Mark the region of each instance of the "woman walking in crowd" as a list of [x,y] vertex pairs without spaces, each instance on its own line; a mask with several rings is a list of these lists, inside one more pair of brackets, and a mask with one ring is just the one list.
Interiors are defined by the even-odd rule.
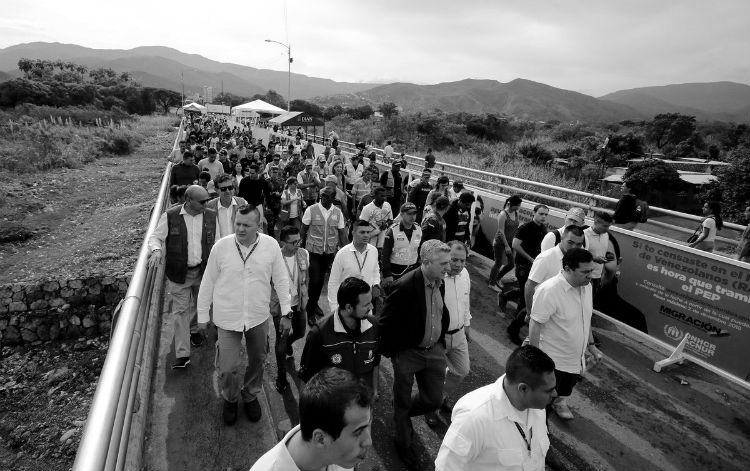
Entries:
[[297,179],[294,177],[289,177],[286,181],[286,185],[281,197],[281,209],[279,222],[282,226],[287,225],[291,225],[299,230],[301,227],[301,219],[304,209],[304,202],[302,193],[297,187]]
[[498,216],[498,227],[493,242],[494,264],[490,272],[488,287],[500,293],[504,286],[501,280],[504,275],[514,268],[513,253],[511,242],[519,226],[518,213],[523,200],[519,195],[512,195],[506,201],[503,209]]
[[719,202],[715,201],[709,201],[703,204],[703,212],[705,216],[700,226],[696,231],[697,238],[688,244],[690,247],[709,252],[713,252],[715,243],[715,239],[717,232],[723,228],[723,221],[721,215],[721,207]]

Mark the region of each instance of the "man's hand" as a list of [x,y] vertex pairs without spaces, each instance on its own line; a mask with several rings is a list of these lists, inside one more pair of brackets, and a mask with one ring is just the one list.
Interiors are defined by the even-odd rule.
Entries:
[[510,256],[511,254],[512,256],[512,248],[506,246],[505,249],[505,253]]
[[198,323],[197,326],[199,333],[205,337],[208,324],[209,323]]
[[161,249],[157,249],[152,251],[149,257],[148,262],[148,268],[152,268],[156,266],[160,263],[161,259],[162,253]]
[[591,343],[588,347],[586,357],[587,362],[592,366],[599,362],[603,357],[603,355],[599,349]]
[[290,311],[287,316],[282,316],[280,320],[279,329],[281,334],[283,335],[288,334],[291,329],[291,325],[292,323],[291,319],[292,311]]

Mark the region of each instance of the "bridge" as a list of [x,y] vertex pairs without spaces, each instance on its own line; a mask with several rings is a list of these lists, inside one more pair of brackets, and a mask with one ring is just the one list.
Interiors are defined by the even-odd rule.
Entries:
[[[269,355],[261,401],[264,418],[254,425],[240,419],[232,428],[222,425],[221,404],[213,362],[215,331],[209,334],[208,342],[191,354],[192,365],[185,371],[173,370],[172,324],[165,301],[164,267],[147,268],[148,250],[144,241],[127,296],[122,304],[73,470],[246,470],[297,422],[298,380],[281,395],[272,387],[276,372],[275,356]],[[569,423],[550,417],[551,447],[548,457],[548,470],[676,470],[699,469],[726,470],[745,469],[750,461],[750,392],[744,379],[686,351],[674,360],[691,360],[658,373],[652,367],[676,345],[644,335],[603,315],[596,318],[593,325],[605,357],[575,390],[570,403],[577,417]],[[457,397],[496,380],[503,372],[504,361],[515,347],[504,333],[510,320],[498,314],[494,293],[485,286],[491,261],[475,253],[467,266],[472,278],[472,313],[471,372],[456,393]],[[392,442],[391,408],[393,372],[389,359],[383,359],[380,371],[381,396],[373,411],[373,448],[357,470],[404,470]],[[530,198],[546,198],[563,205],[576,204],[590,210],[609,202],[596,195],[551,196],[534,190],[534,182],[517,182],[510,178],[444,164],[441,170],[455,178],[459,176],[485,197],[488,206],[496,204],[505,192],[519,187]],[[420,418],[414,419],[423,469],[430,470],[450,418],[443,416],[434,430]],[[169,171],[166,167],[146,238],[168,203]],[[296,342],[294,357],[287,360],[290,373],[299,363],[303,340]],[[675,244],[639,232],[628,236],[655,244]],[[679,226],[656,220],[652,226],[682,234]],[[724,257],[689,251],[710,265]],[[420,169],[418,158],[409,158],[410,170]],[[255,129],[254,134],[267,142],[267,130]],[[691,221],[690,215],[669,215],[674,218]]]

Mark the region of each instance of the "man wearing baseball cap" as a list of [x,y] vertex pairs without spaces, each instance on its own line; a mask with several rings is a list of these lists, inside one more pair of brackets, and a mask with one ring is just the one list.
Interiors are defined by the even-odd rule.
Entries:
[[575,225],[584,229],[585,221],[585,213],[583,209],[579,207],[573,207],[567,212],[564,223],[560,228],[548,232],[543,239],[541,245],[541,251],[544,251],[555,246],[561,241],[564,228],[570,225]]
[[419,266],[419,248],[422,237],[421,227],[415,223],[417,215],[417,208],[414,203],[408,202],[401,206],[400,215],[400,222],[391,226],[386,232],[382,250],[381,259],[383,274],[383,285],[386,287],[412,269]]

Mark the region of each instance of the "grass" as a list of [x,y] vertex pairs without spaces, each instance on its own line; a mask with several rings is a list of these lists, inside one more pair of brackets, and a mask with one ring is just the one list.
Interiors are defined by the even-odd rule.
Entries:
[[37,120],[33,122],[25,121],[24,123],[5,121],[0,128],[0,169],[21,173],[27,173],[58,168],[78,168],[104,155],[127,155],[132,153],[145,138],[158,132],[172,131],[175,121],[174,117],[158,116],[146,116],[133,121],[123,121],[112,126],[91,126],[72,124],[72,120],[61,118],[53,123],[48,119]]

